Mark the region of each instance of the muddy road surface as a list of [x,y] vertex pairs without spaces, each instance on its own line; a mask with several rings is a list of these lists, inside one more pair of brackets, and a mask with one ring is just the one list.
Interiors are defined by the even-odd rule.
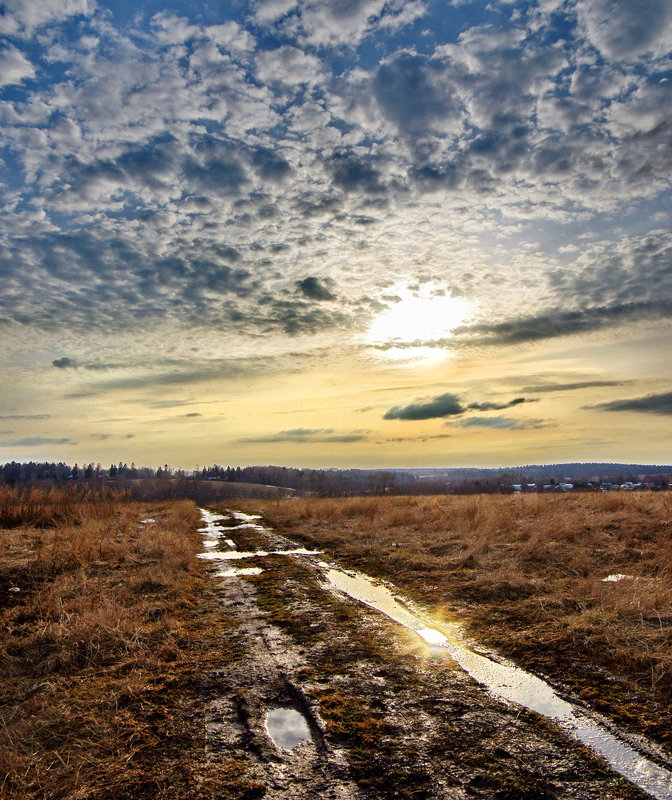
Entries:
[[648,752],[639,770],[652,772],[647,793],[633,784],[558,723],[515,702],[471,677],[444,641],[422,631],[434,630],[416,609],[404,609],[419,625],[401,623],[350,595],[332,579],[335,564],[264,527],[260,520],[235,511],[220,515],[203,510],[203,559],[221,601],[222,611],[235,621],[232,643],[241,656],[209,674],[206,681],[206,752],[211,763],[223,758],[240,764],[247,780],[235,791],[236,797],[357,799],[486,798],[526,800],[672,797],[662,753]]

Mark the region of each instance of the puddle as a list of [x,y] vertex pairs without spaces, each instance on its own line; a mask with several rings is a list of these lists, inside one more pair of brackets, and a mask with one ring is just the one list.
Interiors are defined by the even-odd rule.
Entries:
[[316,555],[321,553],[321,551],[313,551],[301,548],[291,550],[275,551],[221,551],[202,553],[198,554],[198,558],[209,560],[235,560],[258,557],[265,557],[269,555]]
[[403,626],[415,632],[433,648],[443,648],[470,675],[497,697],[506,699],[554,720],[569,734],[604,757],[617,772],[658,800],[672,800],[672,773],[645,757],[557,695],[549,685],[539,678],[511,664],[500,663],[471,651],[460,639],[461,627],[457,624],[445,626],[448,635],[429,626],[418,617],[400,604],[389,590],[362,575],[355,576],[330,567],[325,574],[332,586],[351,597],[381,612]]
[[240,576],[261,574],[264,570],[262,568],[254,567],[250,567],[246,568],[229,568],[220,570],[214,573],[214,577],[221,578],[235,577]]
[[250,515],[242,512],[232,511],[230,513],[233,518],[242,522],[250,522],[254,520],[258,520],[262,518],[261,515],[255,514]]
[[147,518],[147,519],[140,520],[140,524],[152,524],[156,523],[156,520],[151,518]]
[[312,738],[308,724],[304,716],[296,710],[287,708],[276,708],[267,713],[265,724],[270,737],[277,747],[289,750],[306,741],[312,742]]
[[629,575],[625,574],[617,573],[615,574],[611,574],[602,579],[602,582],[618,582],[625,579],[630,580],[634,580],[634,576]]

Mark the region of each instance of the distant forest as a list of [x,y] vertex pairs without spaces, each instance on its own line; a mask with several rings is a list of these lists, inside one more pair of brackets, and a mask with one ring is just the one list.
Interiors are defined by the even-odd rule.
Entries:
[[166,464],[159,467],[139,467],[120,462],[104,469],[101,464],[71,465],[61,462],[12,462],[0,465],[0,486],[43,485],[117,486],[135,497],[171,497],[186,496],[205,501],[224,497],[302,495],[337,496],[371,494],[461,494],[553,491],[668,490],[672,476],[672,466],[605,463],[582,463],[538,465],[494,469],[464,468],[392,469],[379,470],[357,469],[303,469],[279,466],[255,466],[237,467],[214,465],[190,471],[173,468]]

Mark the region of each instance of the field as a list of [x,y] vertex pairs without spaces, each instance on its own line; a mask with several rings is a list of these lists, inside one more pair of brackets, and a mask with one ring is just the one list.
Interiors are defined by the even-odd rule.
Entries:
[[[396,497],[366,497],[249,502],[244,505],[261,513],[266,521],[295,540],[322,549],[341,563],[394,583],[407,597],[425,606],[436,619],[465,619],[475,640],[510,656],[633,730],[642,730],[672,750],[672,496],[668,492],[564,495]],[[606,576],[619,574],[631,576],[617,581],[603,581]]]
[[[258,556],[245,561],[259,573],[217,580],[215,563],[196,558],[203,547],[198,510],[192,500],[134,501],[125,492],[72,490],[0,489],[0,796],[5,800],[107,800],[116,799],[235,800],[336,797],[342,800],[497,797],[507,800],[632,800],[645,796],[542,717],[494,699],[448,659],[432,656],[413,634],[374,611],[326,591],[318,557]],[[220,505],[227,532],[240,550],[286,550],[298,542],[321,550],[334,561],[389,581],[439,622],[462,619],[476,642],[491,647],[550,679],[560,691],[672,750],[669,707],[672,696],[672,527],[670,494],[515,496],[238,500],[235,506],[260,512],[270,530],[241,525]],[[264,726],[266,710],[277,705],[301,709],[311,721],[315,747],[285,753],[272,746]],[[605,583],[604,578],[617,572],[631,577]],[[215,546],[229,548],[223,536]]]

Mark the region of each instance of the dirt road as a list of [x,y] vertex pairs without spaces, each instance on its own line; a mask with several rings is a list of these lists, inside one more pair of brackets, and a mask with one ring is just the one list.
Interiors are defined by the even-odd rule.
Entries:
[[[513,703],[497,699],[444,654],[379,613],[328,587],[321,555],[282,554],[298,546],[243,514],[218,520],[211,516],[204,532],[208,567],[227,615],[237,621],[235,637],[246,657],[229,663],[209,677],[206,721],[208,759],[235,758],[252,780],[242,796],[276,798],[509,798],[513,800],[542,800],[546,798],[641,798],[646,796],[550,721]],[[266,727],[267,713],[274,708],[296,709],[308,723],[309,738],[291,750],[275,745]],[[244,551],[262,554],[241,557]]]

